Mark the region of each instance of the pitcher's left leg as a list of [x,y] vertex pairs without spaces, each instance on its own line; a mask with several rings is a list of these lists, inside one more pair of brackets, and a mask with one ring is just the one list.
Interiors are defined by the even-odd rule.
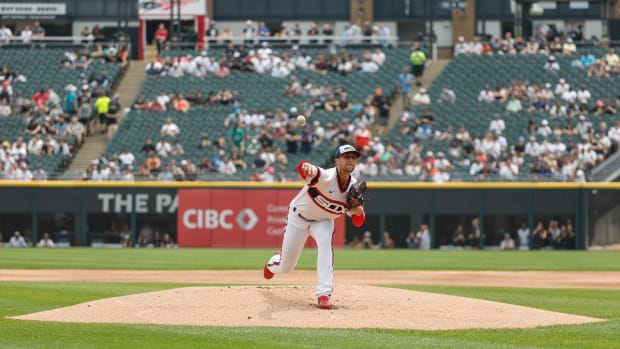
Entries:
[[323,295],[331,295],[333,288],[333,262],[334,258],[332,241],[334,232],[334,224],[333,220],[324,220],[312,224],[310,228],[310,233],[316,242],[318,251],[317,264],[317,269],[318,285],[316,291],[317,297]]

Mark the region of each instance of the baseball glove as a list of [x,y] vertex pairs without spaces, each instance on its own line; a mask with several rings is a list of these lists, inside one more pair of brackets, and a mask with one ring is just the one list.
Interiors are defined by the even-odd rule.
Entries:
[[349,189],[347,196],[347,204],[349,209],[359,206],[364,204],[364,202],[367,198],[367,184],[365,180],[360,180],[352,185]]

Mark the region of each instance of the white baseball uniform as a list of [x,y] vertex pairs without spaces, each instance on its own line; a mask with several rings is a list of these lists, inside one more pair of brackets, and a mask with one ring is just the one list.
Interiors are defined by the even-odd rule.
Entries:
[[[318,251],[317,266],[318,286],[316,290],[317,297],[323,295],[331,295],[333,288],[333,250],[332,239],[334,232],[334,220],[343,214],[350,215],[346,204],[347,193],[351,185],[357,182],[356,178],[350,176],[346,187],[340,187],[336,168],[324,169],[316,166],[316,175],[312,178],[305,178],[306,184],[291,202],[289,208],[286,228],[284,234],[281,254],[274,255],[267,264],[268,269],[273,273],[286,273],[291,271],[295,268],[308,236],[312,236],[316,242]],[[356,226],[361,226],[365,219],[365,215],[352,216],[353,222]],[[303,179],[301,168],[306,161],[301,161],[298,166],[298,170]]]

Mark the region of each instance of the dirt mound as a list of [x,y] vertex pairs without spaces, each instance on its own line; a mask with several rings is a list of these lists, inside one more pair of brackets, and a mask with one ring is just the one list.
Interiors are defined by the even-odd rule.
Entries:
[[322,310],[317,307],[312,286],[284,286],[190,287],[104,299],[37,313],[14,317],[14,319],[68,322],[222,326],[342,328],[375,328],[437,330],[478,328],[528,328],[542,326],[596,322],[604,320],[476,299],[397,289],[368,286],[343,285],[337,287],[332,298],[334,309]]

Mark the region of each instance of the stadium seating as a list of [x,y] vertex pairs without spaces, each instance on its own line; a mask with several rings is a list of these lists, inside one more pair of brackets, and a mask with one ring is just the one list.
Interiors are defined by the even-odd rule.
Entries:
[[[29,98],[36,92],[42,89],[52,88],[63,101],[65,94],[64,88],[69,84],[77,84],[80,74],[84,73],[87,78],[94,71],[98,76],[105,71],[114,82],[120,73],[120,66],[116,64],[101,64],[95,61],[85,70],[75,70],[60,67],[60,63],[68,49],[32,47],[33,48],[3,48],[0,57],[0,67],[11,67],[17,75],[22,75],[28,80],[24,82],[17,82],[12,85],[14,95],[21,92],[25,97]],[[5,119],[0,119],[0,139],[5,139],[12,143],[19,136],[23,136],[26,142],[31,138],[24,132],[26,124],[24,119],[20,116],[13,116]],[[40,165],[47,173],[49,178],[54,178],[62,169],[65,162],[61,154],[36,157],[28,157],[32,165]],[[75,138],[67,139],[68,144],[75,144]]]
[[[154,144],[160,139],[159,132],[166,117],[172,117],[181,130],[178,140],[187,153],[182,158],[191,158],[194,163],[199,163],[202,158],[213,156],[213,151],[202,151],[197,148],[202,134],[206,134],[212,139],[218,135],[229,136],[223,121],[235,109],[231,106],[205,106],[192,108],[187,114],[178,112],[156,112],[132,111],[127,114],[118,132],[106,149],[106,155],[119,154],[125,147],[136,155],[136,163],[142,163],[146,156],[137,154],[147,137],[151,137]],[[186,94],[191,91],[201,91],[206,96],[209,91],[218,91],[222,89],[237,90],[243,101],[243,107],[251,111],[257,109],[287,110],[308,98],[283,96],[284,87],[289,83],[289,79],[279,79],[256,73],[233,73],[229,77],[221,79],[210,76],[201,79],[185,76],[178,78],[165,77],[146,80],[140,94],[150,99],[154,98],[162,91]],[[378,87],[389,93],[393,91],[396,77],[403,67],[408,65],[408,49],[387,49],[386,54],[386,62],[376,74],[355,72],[345,76],[333,73],[323,75],[308,71],[295,70],[291,73],[301,81],[305,79],[316,84],[341,84],[347,92],[350,101],[362,101]],[[354,117],[353,112],[331,112],[321,111],[313,113],[312,120],[319,120],[324,124]],[[333,150],[329,144],[325,142],[313,149],[312,154],[303,157],[320,164],[330,160]],[[234,177],[210,174],[204,179],[213,180],[230,180],[249,179],[253,172],[248,170],[238,172]],[[302,154],[289,155],[288,172],[293,171],[298,161],[302,158]],[[186,55],[190,53],[195,56],[201,53],[196,51],[177,51],[162,54],[169,56]],[[360,57],[364,50],[360,48],[351,49],[347,48],[347,52]],[[325,49],[307,50],[313,57],[320,53],[330,53]],[[243,158],[249,164],[255,156],[247,155]],[[210,50],[209,54],[218,57],[221,51]],[[283,142],[279,141],[277,145],[284,150]],[[171,158],[161,159],[165,165]]]
[[[478,103],[477,98],[479,93],[487,85],[493,90],[499,82],[508,85],[513,81],[525,81],[531,84],[543,85],[550,82],[554,89],[560,78],[564,78],[575,89],[585,86],[593,95],[589,107],[592,108],[596,99],[615,100],[620,90],[620,81],[619,77],[605,78],[588,77],[584,70],[570,67],[572,56],[562,55],[556,57],[562,69],[555,73],[545,71],[543,67],[547,59],[547,55],[492,55],[480,56],[461,55],[454,57],[432,84],[428,90],[432,100],[431,108],[435,121],[435,129],[444,131],[448,126],[457,127],[464,126],[472,136],[484,136],[496,113],[500,113],[506,124],[505,136],[510,146],[515,145],[519,136],[525,136],[529,120],[539,123],[544,119],[548,119],[551,129],[557,124],[564,126],[567,118],[550,118],[548,112],[526,112],[529,103],[523,103],[523,111],[505,114],[505,103]],[[396,145],[407,147],[412,140],[412,136],[401,136],[396,129],[392,129],[387,137]],[[438,97],[444,87],[452,89],[458,98],[455,104],[437,102]],[[447,151],[449,143],[445,141],[424,140],[425,150],[440,151]],[[620,118],[620,114],[613,116],[590,116],[589,119],[596,127],[600,121],[606,121],[609,126],[613,126],[613,120]],[[520,170],[520,179],[531,180],[526,162]],[[594,49],[588,50],[599,58],[605,54],[604,49]],[[563,142],[578,142],[578,137],[563,135]],[[471,179],[467,173],[468,169],[457,167],[462,178]],[[422,115],[423,107],[416,106],[412,108],[416,115]],[[491,177],[487,180],[495,180],[498,178]]]

